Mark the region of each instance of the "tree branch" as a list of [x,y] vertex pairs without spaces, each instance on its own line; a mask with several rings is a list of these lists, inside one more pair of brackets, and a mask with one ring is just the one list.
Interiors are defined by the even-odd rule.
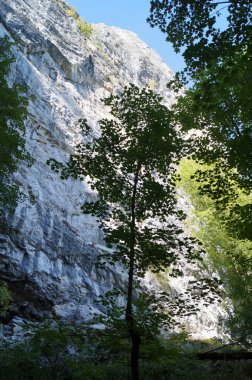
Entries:
[[252,352],[240,351],[232,352],[216,353],[218,352],[205,353],[197,354],[197,358],[200,360],[215,360],[213,361],[220,360],[228,361],[243,360],[251,360],[252,358]]
[[203,355],[214,352],[215,351],[219,350],[223,348],[237,344],[239,343],[237,342],[230,342],[232,343],[228,343],[219,347],[209,350],[199,354],[199,355]]
[[[232,2],[230,1],[222,1],[213,3],[211,4],[213,5],[228,4]],[[241,0],[242,1],[237,0],[237,3],[244,3],[247,1]]]
[[210,14],[212,16],[217,13],[221,12],[221,10],[225,9],[229,6],[225,6],[221,8],[216,10],[216,11]]

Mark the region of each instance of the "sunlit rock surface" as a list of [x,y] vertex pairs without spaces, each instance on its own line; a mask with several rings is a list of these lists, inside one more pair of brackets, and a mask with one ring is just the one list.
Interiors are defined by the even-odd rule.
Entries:
[[[52,172],[46,164],[47,160],[52,157],[64,162],[82,137],[77,121],[81,118],[86,118],[90,126],[98,132],[98,120],[109,115],[108,110],[100,100],[112,93],[119,92],[123,86],[131,82],[139,86],[149,85],[162,94],[167,105],[174,101],[174,95],[167,90],[166,84],[172,76],[171,70],[156,53],[152,50],[133,33],[116,27],[109,27],[103,24],[93,25],[93,32],[90,40],[81,34],[75,20],[67,14],[68,6],[59,0],[0,0],[0,36],[7,35],[17,43],[13,49],[18,60],[13,66],[10,81],[17,81],[27,84],[36,98],[29,106],[29,118],[27,122],[27,148],[37,161],[31,168],[21,167],[14,180],[22,186],[23,192],[35,202],[28,200],[19,204],[14,215],[2,219],[0,225],[0,277],[8,282],[13,293],[14,304],[11,316],[18,325],[20,318],[29,319],[52,315],[78,320],[88,319],[91,310],[96,310],[96,297],[115,286],[121,286],[126,277],[120,271],[109,268],[104,272],[98,271],[94,265],[96,254],[104,248],[103,237],[93,217],[81,215],[80,206],[86,199],[90,199],[94,196],[85,184],[72,180],[62,181],[57,174]],[[203,315],[186,322],[189,329],[199,337],[208,337],[217,335],[216,324],[221,312],[214,308],[203,311]],[[145,280],[155,287],[155,279],[150,277]],[[172,285],[179,287],[183,286],[183,281]]]

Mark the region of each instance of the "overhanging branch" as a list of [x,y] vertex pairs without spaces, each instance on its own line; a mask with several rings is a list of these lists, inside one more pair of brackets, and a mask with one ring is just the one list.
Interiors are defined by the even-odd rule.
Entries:
[[226,361],[245,360],[251,360],[252,358],[252,352],[240,351],[235,351],[233,352],[229,352],[221,353],[213,352],[201,353],[197,354],[197,358],[200,360],[215,360],[213,361],[222,360]]
[[[231,1],[222,1],[218,2],[212,3],[212,5],[227,4],[231,3]],[[244,3],[244,4],[249,2],[247,1],[242,0],[240,1],[238,0],[235,2],[240,3]]]

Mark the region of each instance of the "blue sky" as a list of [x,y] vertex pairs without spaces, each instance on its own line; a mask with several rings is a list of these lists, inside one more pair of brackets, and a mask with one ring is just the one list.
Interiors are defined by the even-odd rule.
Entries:
[[116,26],[133,31],[138,34],[138,36],[152,48],[157,51],[164,61],[170,66],[173,71],[180,71],[184,66],[184,62],[182,56],[178,54],[175,54],[170,44],[165,41],[165,35],[156,28],[153,29],[147,24],[146,19],[148,17],[150,1],[148,0],[68,0],[69,5],[74,6],[82,18],[90,23],[104,23],[111,26]]

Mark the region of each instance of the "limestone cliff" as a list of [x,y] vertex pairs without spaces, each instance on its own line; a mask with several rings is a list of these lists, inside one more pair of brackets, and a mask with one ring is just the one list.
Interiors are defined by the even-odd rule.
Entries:
[[[9,35],[15,42],[14,51],[18,61],[13,65],[11,79],[27,84],[36,98],[29,106],[29,118],[27,122],[27,148],[37,161],[31,168],[21,167],[14,180],[21,185],[24,192],[33,199],[34,203],[27,200],[19,205],[14,215],[2,219],[0,225],[0,276],[9,282],[12,290],[14,299],[13,317],[33,318],[54,313],[60,316],[78,319],[88,318],[89,307],[94,308],[94,301],[98,295],[123,281],[122,275],[108,267],[106,272],[98,272],[93,264],[98,249],[104,249],[102,236],[93,218],[80,213],[80,204],[94,196],[84,184],[74,180],[61,181],[58,175],[52,172],[46,164],[47,159],[52,157],[64,162],[82,136],[77,124],[78,119],[85,118],[93,129],[98,131],[98,120],[109,115],[100,99],[117,92],[126,84],[132,82],[139,86],[152,85],[162,94],[168,106],[174,99],[174,95],[166,89],[166,84],[172,75],[171,71],[155,52],[131,32],[102,24],[92,25],[93,32],[90,38],[86,38],[80,31],[75,19],[67,14],[68,7],[62,0],[0,0],[0,36]],[[217,314],[210,320],[208,331],[210,336],[217,318]]]

